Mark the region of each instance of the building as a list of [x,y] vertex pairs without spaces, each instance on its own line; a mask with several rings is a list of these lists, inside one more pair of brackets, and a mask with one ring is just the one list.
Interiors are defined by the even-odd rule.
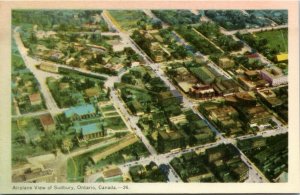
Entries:
[[203,169],[207,170],[205,171],[204,171],[195,176],[190,177],[186,180],[190,183],[193,182],[199,182],[204,181],[202,182],[209,181],[213,181],[215,177],[211,172],[204,168]]
[[210,148],[206,149],[205,156],[206,154],[209,163],[210,163],[217,160],[222,158],[226,155],[226,151],[225,148],[215,147]]
[[40,117],[40,121],[43,127],[44,131],[49,132],[51,132],[55,130],[56,128],[55,122],[54,121],[51,115],[49,114],[44,114],[46,115],[41,115]]
[[281,85],[283,84],[287,84],[288,82],[288,76],[284,74],[283,73],[281,69],[277,67],[274,66],[270,68],[266,68],[262,70],[261,71],[261,75],[263,79],[270,83],[270,85],[275,86]]
[[256,88],[263,88],[269,86],[269,83],[261,78],[261,74],[260,76],[259,71],[253,70],[248,70],[244,72],[244,75],[238,77],[238,80],[241,85],[247,90],[252,90]]
[[169,119],[172,124],[177,125],[179,123],[186,123],[187,122],[186,115],[182,114],[181,115],[170,117]]
[[271,90],[262,90],[264,91],[259,91],[258,93],[262,98],[266,104],[273,108],[283,105],[284,102],[281,99],[277,98],[276,94]]
[[70,108],[64,112],[66,118],[70,119],[71,120],[80,120],[85,118],[89,118],[90,117],[95,116],[96,112],[96,111],[93,105],[89,104],[88,104],[80,106]]
[[258,126],[262,124],[268,123],[272,116],[265,108],[260,105],[255,105],[257,106],[247,107],[243,107],[241,110],[241,112],[244,117],[248,123],[250,127],[253,127]]
[[144,115],[144,108],[140,102],[136,100],[134,100],[130,102],[129,107],[132,113],[138,115],[136,116],[140,116]]
[[29,94],[29,99],[32,106],[36,105],[40,105],[42,103],[42,99],[40,93],[35,93],[30,95]]
[[55,73],[58,73],[58,66],[55,65],[55,64],[47,62],[42,62],[39,66],[40,69],[44,71]]
[[205,84],[210,84],[214,82],[215,78],[215,75],[206,67],[202,66],[200,67],[194,67],[190,68],[191,72],[200,80]]
[[171,150],[175,148],[180,148],[181,146],[181,142],[182,142],[184,138],[183,137],[180,133],[173,131],[167,131],[161,130],[158,132],[158,136],[157,139],[159,140],[158,143],[158,148],[159,152],[166,152]]
[[205,111],[208,112],[208,117],[218,125],[225,133],[229,135],[238,134],[242,132],[242,125],[240,120],[239,119],[239,113],[231,106],[225,106],[221,107],[213,108],[212,109]]
[[193,86],[193,87],[189,89],[189,94],[194,97],[197,98],[209,98],[214,96],[215,95],[215,91],[214,90],[211,86],[207,85],[197,85]]
[[237,92],[239,93],[235,93],[234,95],[237,100],[238,104],[241,105],[249,106],[253,105],[252,106],[256,105],[256,97],[248,92]]
[[279,62],[286,62],[288,59],[288,54],[286,53],[283,53],[276,55],[276,61]]
[[197,84],[198,82],[197,78],[190,73],[185,67],[181,67],[176,69],[177,74],[174,78],[175,81],[180,88],[184,93],[188,93],[190,89],[193,85]]
[[238,162],[236,167],[235,165],[232,169],[232,172],[238,177],[238,181],[241,182],[245,181],[248,178],[249,174],[249,169],[245,163],[241,161],[239,163]]
[[219,60],[219,65],[220,67],[225,69],[230,68],[232,68],[234,66],[234,62],[233,60],[228,58],[229,57],[221,57]]
[[83,139],[86,140],[96,139],[100,137],[102,137],[106,135],[106,132],[104,128],[102,123],[91,123],[93,124],[89,124],[80,126],[80,133]]
[[239,90],[239,86],[231,79],[220,79],[222,80],[217,80],[213,86],[213,88],[215,91],[216,95],[224,95],[230,93],[238,92]]
[[14,182],[33,183],[42,183],[49,182],[49,183],[54,181],[54,170],[52,169],[44,169],[44,167],[34,167],[36,168],[31,167],[27,169],[26,169],[21,173],[12,175],[12,181]]
[[70,84],[66,82],[63,82],[59,83],[59,89],[61,90],[65,90],[70,88]]
[[280,183],[287,183],[288,181],[288,173],[285,171],[283,171],[275,180],[275,182]]
[[120,168],[116,167],[118,168],[112,168],[108,170],[106,170],[102,172],[104,180],[104,182],[122,182],[123,180],[123,174]]

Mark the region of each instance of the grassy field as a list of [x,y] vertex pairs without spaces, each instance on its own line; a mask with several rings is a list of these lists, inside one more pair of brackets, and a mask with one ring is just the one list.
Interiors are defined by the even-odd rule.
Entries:
[[265,38],[268,40],[268,44],[267,46],[272,49],[274,48],[278,48],[281,52],[288,52],[288,30],[286,29],[281,29],[277,30],[269,31],[255,33],[255,36],[261,38]]
[[22,163],[26,162],[26,157],[39,155],[44,153],[45,151],[38,145],[34,144],[30,144],[30,141],[33,141],[37,139],[41,136],[43,135],[43,133],[40,129],[39,125],[37,123],[36,119],[32,119],[26,118],[28,119],[22,119],[24,124],[20,130],[15,120],[12,121],[12,128],[11,132],[12,138],[12,164],[15,164]]
[[73,182],[82,182],[84,178],[85,171],[85,167],[88,165],[92,166],[92,162],[89,157],[94,154],[97,153],[101,152],[110,147],[114,144],[112,144],[102,147],[99,148],[91,152],[83,154],[84,155],[77,156],[72,159],[68,159],[67,164],[67,171],[68,181]]
[[[93,164],[90,158],[90,156],[94,154],[99,153],[107,149],[112,147],[113,144],[99,148],[91,152],[78,156],[74,157],[72,161],[72,159],[68,159],[67,165],[67,169],[68,181],[71,182],[82,182],[84,178],[85,170],[85,168],[87,165],[93,169],[97,169],[102,168],[108,165],[124,163],[133,160],[135,160],[143,156],[148,156],[149,154],[147,150],[144,145],[140,142],[138,142],[121,150],[120,151],[110,155],[96,164]],[[131,158],[126,159],[125,160],[123,155],[130,156]]]
[[117,117],[105,118],[104,121],[105,121],[107,125],[107,126],[105,127],[110,128],[114,130],[118,130],[127,128],[125,124],[120,116],[115,116]]
[[115,19],[124,30],[127,30],[138,27],[137,26],[137,22],[144,17],[146,17],[146,16],[142,11],[136,10],[112,10],[108,12],[110,13],[110,15]]

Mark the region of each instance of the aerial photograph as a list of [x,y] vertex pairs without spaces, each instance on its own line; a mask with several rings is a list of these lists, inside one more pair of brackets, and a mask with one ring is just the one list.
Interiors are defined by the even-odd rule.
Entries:
[[131,10],[37,9],[14,9],[12,12],[11,35],[11,178],[13,183],[111,183],[116,182],[135,183],[284,183],[288,181],[288,10],[238,10],[136,9]]

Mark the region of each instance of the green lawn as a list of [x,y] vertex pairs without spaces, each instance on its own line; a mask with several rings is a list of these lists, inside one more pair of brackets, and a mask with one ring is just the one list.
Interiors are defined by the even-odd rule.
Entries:
[[105,166],[112,165],[112,164],[116,165],[129,162],[132,161],[137,160],[142,157],[145,157],[149,155],[149,153],[146,148],[142,142],[136,142],[136,143],[126,147],[118,152],[115,153],[108,156],[104,159],[99,161],[95,166],[95,168],[99,169],[100,168],[104,168]]
[[109,105],[101,107],[101,112],[104,112],[115,111],[115,109],[113,105]]
[[133,28],[137,28],[137,22],[143,18],[147,17],[146,16],[142,11],[136,10],[112,10],[108,12],[111,14],[111,15],[119,24],[124,30],[128,30]]
[[116,116],[116,117],[105,118],[104,121],[106,122],[107,126],[107,128],[110,128],[114,130],[125,129],[126,127],[126,126],[121,117],[120,116]]
[[92,166],[93,164],[89,157],[94,154],[97,153],[99,153],[108,148],[112,146],[114,144],[112,144],[102,147],[99,148],[91,152],[83,154],[84,155],[77,156],[72,159],[68,159],[67,164],[67,173],[68,181],[73,182],[82,182],[84,178],[85,170],[85,168],[87,165]]
[[21,118],[23,119],[18,119],[24,121],[24,125],[23,125],[19,128],[15,119],[12,122],[12,128],[11,132],[12,136],[12,163],[15,164],[23,162],[26,162],[26,157],[34,156],[39,155],[45,153],[45,150],[42,148],[37,144],[31,144],[36,142],[40,137],[44,135],[44,133],[41,129],[40,123],[39,123],[38,119],[34,118]]
[[268,44],[267,45],[270,49],[277,48],[282,52],[288,52],[288,30],[286,29],[281,29],[277,30],[269,31],[255,33],[255,37],[256,36],[260,38],[265,38],[268,40]]

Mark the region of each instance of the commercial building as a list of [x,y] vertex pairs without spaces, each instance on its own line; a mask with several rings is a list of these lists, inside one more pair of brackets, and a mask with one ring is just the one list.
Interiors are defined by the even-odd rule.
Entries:
[[213,97],[215,95],[215,91],[214,90],[211,86],[207,85],[196,85],[191,88],[190,87],[189,94],[192,96],[196,98],[206,98]]
[[270,68],[266,68],[262,70],[261,71],[261,75],[263,79],[270,83],[270,85],[275,86],[281,85],[283,84],[287,84],[288,82],[288,76],[284,74],[280,68],[274,66]]

